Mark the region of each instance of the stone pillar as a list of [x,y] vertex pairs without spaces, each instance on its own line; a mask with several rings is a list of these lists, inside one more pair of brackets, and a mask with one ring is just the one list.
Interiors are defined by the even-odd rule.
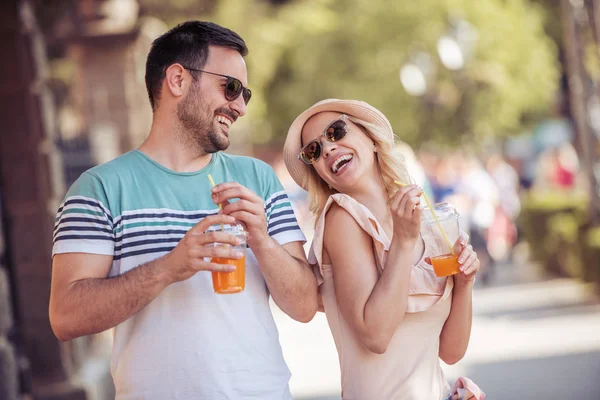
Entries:
[[16,400],[18,395],[18,375],[19,373],[16,360],[14,346],[7,338],[13,324],[10,296],[10,292],[8,276],[4,267],[0,266],[0,399],[12,400]]
[[[46,135],[52,126],[52,114],[49,92],[45,84],[45,58],[42,39],[37,27],[33,10],[28,0],[6,0],[0,3],[0,48],[5,62],[0,63],[0,120],[3,124],[0,140],[0,186],[2,193],[5,247],[7,251],[6,264],[10,272],[14,303],[15,326],[13,332],[24,350],[23,361],[29,360],[31,375],[22,374],[23,390],[30,391],[35,399],[85,399],[86,395],[83,389],[71,384],[62,360],[62,347],[51,330],[48,317],[48,304],[51,275],[51,245],[53,226],[53,213],[49,210],[53,193],[51,187],[51,146]],[[0,311],[0,365],[0,369],[7,374],[7,387],[14,387],[14,355],[3,335],[10,322],[6,317],[6,311]],[[5,294],[6,274],[2,274],[0,292]],[[3,297],[0,304],[8,304]]]

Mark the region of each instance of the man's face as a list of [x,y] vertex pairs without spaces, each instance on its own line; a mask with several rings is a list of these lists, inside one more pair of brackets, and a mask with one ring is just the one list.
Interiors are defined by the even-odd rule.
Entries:
[[[229,130],[231,125],[246,112],[246,105],[241,95],[233,101],[229,101],[225,98],[224,89],[227,78],[199,72],[198,79],[192,82],[186,95],[177,106],[177,115],[183,126],[189,135],[189,139],[198,144],[205,153],[212,153],[227,149],[230,143],[229,136]],[[202,69],[206,71],[238,78],[247,88],[247,72],[244,58],[235,50],[222,47],[210,46],[207,63]],[[195,69],[197,66],[188,66]]]

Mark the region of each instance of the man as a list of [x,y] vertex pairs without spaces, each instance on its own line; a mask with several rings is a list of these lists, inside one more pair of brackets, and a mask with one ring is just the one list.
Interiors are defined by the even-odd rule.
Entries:
[[[244,114],[252,93],[247,89],[246,44],[236,33],[212,23],[192,21],[179,25],[154,41],[146,62],[146,83],[154,118],[149,136],[140,148],[87,171],[73,184],[58,212],[54,238],[50,320],[56,336],[63,341],[115,327],[111,370],[119,399],[291,399],[288,384],[290,374],[283,359],[276,328],[269,307],[269,293],[281,309],[297,321],[309,322],[317,310],[317,285],[301,246],[304,240],[287,197],[271,168],[257,159],[222,154],[229,145],[229,127]],[[205,232],[211,225],[230,223],[236,220],[245,225],[248,235],[246,261],[246,290],[239,294],[214,294],[209,271],[231,271],[229,267],[209,262],[210,257],[239,258],[232,250],[205,245],[216,242],[235,244],[235,238],[222,232]],[[211,192],[209,173],[218,184]],[[220,214],[216,204],[224,206]]]

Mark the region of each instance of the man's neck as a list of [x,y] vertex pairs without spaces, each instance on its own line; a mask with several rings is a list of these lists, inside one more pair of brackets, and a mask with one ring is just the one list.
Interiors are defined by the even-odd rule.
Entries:
[[176,172],[194,172],[203,168],[208,165],[212,158],[212,154],[208,154],[201,150],[198,145],[187,143],[181,140],[182,135],[180,131],[179,121],[163,121],[161,124],[161,119],[155,117],[149,135],[138,149],[156,162],[167,168]]

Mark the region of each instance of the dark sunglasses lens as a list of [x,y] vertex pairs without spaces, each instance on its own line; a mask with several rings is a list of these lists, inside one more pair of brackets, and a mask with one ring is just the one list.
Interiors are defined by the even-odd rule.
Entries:
[[311,164],[317,161],[321,154],[321,144],[317,141],[313,141],[304,147],[301,154],[303,159],[306,163]]
[[239,96],[242,91],[243,87],[242,83],[238,79],[232,78],[228,78],[228,80],[225,89],[225,95],[226,99],[230,101],[234,101]]
[[243,91],[243,98],[246,105],[248,104],[251,98],[252,94],[251,90],[246,88],[244,88]]
[[328,128],[326,132],[326,136],[329,141],[334,142],[340,140],[346,136],[347,130],[347,126],[345,122],[340,120],[331,124]]

